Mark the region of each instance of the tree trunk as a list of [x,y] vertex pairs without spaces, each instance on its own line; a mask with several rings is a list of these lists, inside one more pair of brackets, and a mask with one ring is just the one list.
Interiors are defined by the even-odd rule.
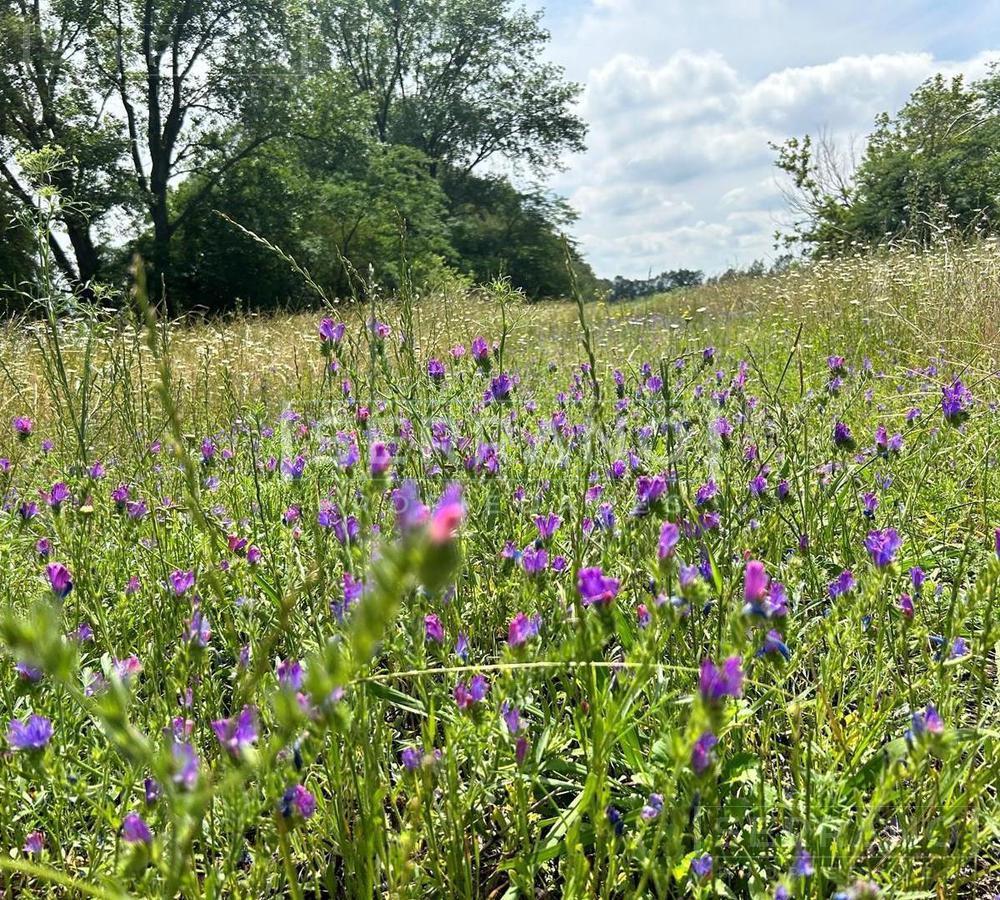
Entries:
[[167,207],[165,184],[162,192],[154,193],[150,199],[150,210],[153,227],[152,257],[150,263],[149,293],[151,299],[169,317],[174,317],[179,313],[168,281],[170,265],[170,245],[172,230]]
[[88,223],[74,218],[67,218],[65,224],[69,241],[72,247],[77,264],[78,287],[84,291],[89,291],[88,285],[94,281],[99,275],[101,264],[97,249],[93,242]]

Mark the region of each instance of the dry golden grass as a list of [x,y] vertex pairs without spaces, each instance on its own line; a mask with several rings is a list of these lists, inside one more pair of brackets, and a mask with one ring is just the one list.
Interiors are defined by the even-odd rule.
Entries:
[[[625,303],[595,302],[586,307],[599,362],[614,359],[619,366],[699,348],[707,343],[747,345],[754,354],[788,353],[801,322],[805,324],[803,349],[834,353],[887,348],[961,362],[971,373],[986,376],[1000,364],[1000,244],[991,240],[919,253],[902,246],[871,256],[822,261],[775,276],[739,280]],[[179,398],[198,396],[198,405],[209,406],[224,396],[239,404],[254,399],[266,402],[297,393],[314,371],[316,314],[246,315],[170,327],[171,365]],[[501,331],[501,307],[487,291],[465,296],[416,296],[412,305],[414,339],[421,358],[445,354],[454,343],[467,343],[478,333],[495,339]],[[581,359],[577,305],[567,301],[507,306],[508,350],[518,369],[529,369],[540,361],[573,362]],[[27,413],[43,421],[52,413],[33,324],[8,323],[0,332],[3,391],[0,400],[0,417]],[[92,364],[100,373],[97,384],[120,386],[126,380],[137,395],[147,391],[151,364],[136,328],[113,319],[104,325]],[[69,371],[80,373],[84,364],[87,331],[82,324],[66,322],[63,337]],[[371,307],[345,304],[335,314],[356,325],[373,314]],[[375,308],[375,314],[399,327],[399,306],[388,300]],[[105,402],[112,402],[113,391],[104,391]]]

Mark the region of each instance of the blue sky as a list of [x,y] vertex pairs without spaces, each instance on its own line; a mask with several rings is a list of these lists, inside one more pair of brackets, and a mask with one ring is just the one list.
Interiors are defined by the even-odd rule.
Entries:
[[581,216],[573,231],[599,274],[637,277],[682,266],[714,271],[774,255],[773,234],[787,219],[768,141],[806,133],[826,132],[846,151],[862,142],[878,112],[896,110],[921,81],[938,71],[980,77],[991,60],[1000,60],[1000,0],[977,2],[897,2],[846,0],[837,3],[772,0],[527,0],[528,7],[545,9],[545,23],[553,35],[548,55],[585,87],[579,110],[590,126],[587,152],[562,159],[566,169],[552,178],[550,187],[568,197]]

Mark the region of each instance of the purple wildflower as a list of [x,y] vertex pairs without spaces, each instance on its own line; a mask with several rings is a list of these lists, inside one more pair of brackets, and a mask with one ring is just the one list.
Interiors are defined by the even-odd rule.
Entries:
[[702,661],[700,669],[699,688],[702,698],[709,703],[716,703],[727,697],[738,698],[742,696],[742,689],[744,677],[740,657],[734,656],[726,659],[720,667],[716,667],[714,663],[707,658]]
[[455,482],[446,487],[438,503],[431,514],[428,529],[428,536],[433,544],[444,544],[449,543],[457,537],[458,530],[465,516],[465,507],[462,499],[460,486]]
[[578,589],[584,606],[588,606],[596,603],[603,606],[611,603],[617,595],[619,587],[619,580],[605,575],[599,566],[580,569],[578,576]]
[[791,652],[785,643],[781,634],[776,630],[773,629],[768,631],[764,638],[764,642],[760,650],[759,655],[780,655],[787,660],[791,659]]
[[516,735],[524,728],[524,724],[521,718],[519,709],[509,701],[505,700],[501,706],[501,715],[508,730],[511,735]]
[[839,421],[835,423],[833,431],[833,441],[836,447],[846,450],[852,450],[856,448],[856,443],[850,429],[845,423]]
[[39,512],[38,504],[33,501],[29,501],[20,504],[18,508],[18,514],[22,520],[22,521],[27,522],[35,518]]
[[182,596],[193,587],[195,580],[194,572],[189,570],[174,570],[168,577],[175,596]]
[[285,818],[291,818],[297,816],[304,820],[309,818],[314,814],[316,807],[316,800],[312,793],[299,783],[288,788],[283,795],[280,806],[280,811]]
[[23,847],[23,851],[26,855],[33,856],[38,856],[43,852],[45,841],[45,836],[43,832],[37,830],[27,834]]
[[691,757],[691,765],[694,772],[699,775],[704,773],[710,766],[713,760],[713,749],[718,743],[716,736],[710,731],[706,731],[699,736],[692,746]]
[[46,567],[46,573],[51,589],[57,598],[64,600],[73,589],[73,582],[71,574],[68,568],[63,563],[49,563]]
[[372,442],[369,454],[369,461],[370,471],[373,477],[381,477],[387,472],[392,462],[392,454],[386,444],[380,441]]
[[411,479],[406,479],[400,486],[392,491],[392,500],[395,511],[397,527],[402,533],[413,531],[425,523],[429,515],[427,507],[421,502],[417,483]]
[[293,691],[298,691],[302,688],[304,674],[302,665],[300,661],[295,659],[287,659],[279,662],[276,671],[277,680],[282,689]]
[[718,486],[714,480],[711,479],[698,487],[695,494],[695,504],[700,507],[709,505],[713,503],[719,492]]
[[658,506],[667,487],[667,481],[665,475],[660,474],[653,476],[640,476],[637,480],[637,501],[636,514],[641,515]]
[[464,711],[484,699],[489,690],[489,683],[483,675],[475,675],[468,684],[461,682],[457,684],[453,692],[454,698],[459,709]]
[[881,569],[887,567],[893,562],[895,555],[902,543],[902,539],[894,528],[890,528],[880,531],[870,531],[865,540],[865,547],[869,552],[876,567]]
[[220,719],[212,722],[212,728],[220,744],[232,754],[235,755],[251,747],[258,737],[257,715],[254,706],[246,705],[238,715],[228,719]]
[[545,540],[551,539],[562,523],[562,518],[551,512],[545,515],[538,515],[534,516],[534,522],[538,530],[540,539]]
[[24,662],[17,662],[14,667],[17,674],[22,681],[30,683],[37,683],[43,676],[43,672],[41,669]]
[[494,403],[503,404],[510,402],[512,392],[515,385],[514,380],[507,374],[502,372],[492,379],[489,387],[485,393],[483,399],[486,404]]
[[323,318],[318,325],[317,330],[325,350],[338,346],[344,335],[346,328],[345,323],[335,323],[331,318]]
[[430,613],[424,617],[425,635],[425,640],[439,644],[444,642],[445,635],[443,625],[439,617],[436,614]]
[[712,423],[712,430],[720,440],[723,445],[727,446],[731,443],[733,430],[730,421],[725,417],[719,417]]
[[190,743],[178,740],[173,743],[171,750],[174,767],[173,782],[185,790],[193,790],[197,783],[199,772],[199,762],[193,747]]
[[71,496],[68,486],[63,482],[56,482],[44,496],[45,500],[53,511],[58,512],[63,504],[67,502]]
[[770,580],[763,563],[752,559],[747,563],[744,576],[744,600],[747,605],[757,606],[767,596]]
[[711,854],[705,854],[699,857],[695,857],[691,862],[690,867],[695,876],[701,879],[706,879],[710,877],[712,873],[713,861]]
[[485,339],[478,335],[471,343],[471,350],[474,360],[481,366],[486,366],[489,362],[489,347]]
[[791,869],[791,873],[794,877],[801,878],[806,878],[810,877],[815,873],[815,869],[811,855],[805,848],[800,845],[796,852]]
[[184,639],[193,646],[202,648],[207,647],[211,639],[212,633],[210,622],[198,604],[195,603],[190,620],[185,624]]
[[435,358],[428,361],[427,368],[428,376],[436,383],[442,382],[445,378],[446,370],[443,362]]
[[12,749],[16,751],[35,751],[43,749],[50,742],[53,732],[52,722],[47,717],[40,715],[30,715],[26,721],[12,720],[9,724],[7,738]]
[[129,844],[150,844],[152,841],[152,834],[147,824],[137,812],[130,812],[125,815],[122,824],[122,837],[125,842]]
[[673,556],[680,538],[680,529],[677,524],[667,521],[661,527],[658,545],[658,554],[660,561],[665,560]]
[[927,735],[934,735],[941,734],[944,730],[944,723],[934,704],[929,703],[923,711],[914,712],[911,718],[911,728],[906,737],[919,739]]
[[299,454],[291,459],[283,459],[281,463],[281,474],[293,481],[297,481],[302,478],[307,461],[303,455]]
[[537,614],[529,618],[524,612],[518,612],[509,623],[508,634],[508,644],[512,647],[520,647],[539,633],[541,622],[541,616]]
[[830,584],[828,588],[828,592],[831,599],[835,599],[838,597],[848,593],[856,586],[856,582],[852,572],[849,570],[844,570],[835,581]]
[[664,802],[662,795],[655,793],[651,793],[640,813],[641,818],[646,821],[652,820],[658,817],[661,813],[663,808]]
[[521,553],[521,563],[525,573],[531,576],[537,576],[544,571],[548,563],[548,554],[544,548],[537,548],[530,546]]
[[972,394],[964,385],[960,379],[956,379],[951,385],[942,388],[942,413],[947,423],[954,425],[962,424],[968,417],[972,401]]

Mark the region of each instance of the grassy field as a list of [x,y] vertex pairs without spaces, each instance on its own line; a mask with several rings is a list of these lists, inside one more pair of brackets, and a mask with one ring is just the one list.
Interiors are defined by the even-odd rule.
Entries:
[[8,896],[361,897],[983,897],[1000,888],[1000,689],[996,665],[1000,554],[1000,248],[986,243],[918,255],[901,250],[621,305],[527,304],[498,285],[473,297],[418,296],[300,316],[144,328],[112,313],[9,325],[0,335],[0,493],[0,638],[8,671],[1,681],[0,880]]

